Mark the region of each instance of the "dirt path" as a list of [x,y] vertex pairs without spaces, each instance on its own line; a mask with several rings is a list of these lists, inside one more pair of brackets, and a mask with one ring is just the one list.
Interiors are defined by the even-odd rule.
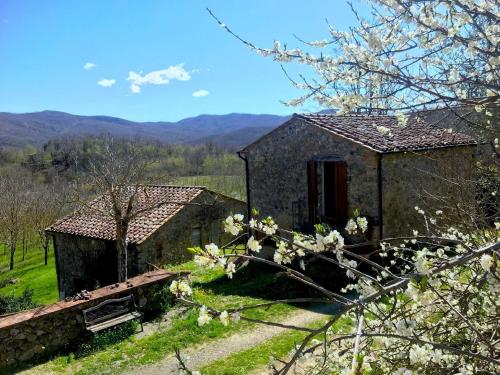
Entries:
[[[182,355],[189,358],[188,364],[191,369],[198,369],[216,360],[221,359],[237,352],[251,348],[271,338],[284,332],[287,328],[261,325],[257,329],[241,332],[233,335],[226,338],[199,345],[195,347],[188,347],[181,351]],[[278,323],[286,325],[304,326],[312,323],[317,320],[324,318],[335,310],[336,306],[330,305],[325,305],[309,310],[301,310],[287,317]],[[177,361],[172,354],[160,362],[150,365],[133,368],[124,373],[127,375],[139,374],[144,375],[155,375],[178,374]]]

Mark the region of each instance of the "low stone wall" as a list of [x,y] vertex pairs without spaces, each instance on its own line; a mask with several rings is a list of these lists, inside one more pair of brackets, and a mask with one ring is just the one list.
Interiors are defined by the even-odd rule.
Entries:
[[82,310],[94,306],[107,299],[122,297],[134,293],[135,300],[140,309],[146,309],[151,304],[155,303],[154,299],[158,291],[172,280],[180,276],[188,275],[188,272],[173,273],[162,270],[157,270],[129,279],[128,282],[93,290],[89,300],[67,301],[62,301],[49,305],[19,313],[0,316],[0,369],[4,367],[27,361],[37,355],[53,353],[66,347],[85,333]]

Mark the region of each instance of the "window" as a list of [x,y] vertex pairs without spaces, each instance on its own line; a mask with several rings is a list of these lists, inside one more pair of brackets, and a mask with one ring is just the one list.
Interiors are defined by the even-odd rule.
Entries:
[[210,231],[210,241],[213,243],[218,244],[219,242],[220,225],[220,221],[219,220],[215,220],[211,222]]
[[201,235],[201,227],[199,226],[197,226],[192,228],[191,237],[191,243],[192,247],[200,247],[202,246]]
[[156,252],[156,260],[161,260],[163,257],[163,244],[162,242],[158,242],[155,244]]

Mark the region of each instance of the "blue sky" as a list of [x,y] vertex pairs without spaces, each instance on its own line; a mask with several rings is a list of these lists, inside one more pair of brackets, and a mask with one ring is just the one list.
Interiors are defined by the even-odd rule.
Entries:
[[[297,45],[294,34],[306,40],[327,38],[326,18],[338,28],[346,28],[355,21],[344,0],[260,0],[256,1],[216,0],[211,1],[191,0],[50,0],[0,0],[0,111],[17,112],[30,112],[50,109],[85,115],[110,115],[138,121],[173,121],[203,113],[220,114],[235,112],[287,114],[296,111],[317,109],[312,104],[307,108],[287,108],[279,102],[298,96],[299,92],[292,88],[276,62],[256,55],[218,26],[204,8],[209,7],[231,28],[245,38],[263,47],[271,47],[276,38],[292,47]],[[297,73],[297,67],[287,66],[291,73]]]

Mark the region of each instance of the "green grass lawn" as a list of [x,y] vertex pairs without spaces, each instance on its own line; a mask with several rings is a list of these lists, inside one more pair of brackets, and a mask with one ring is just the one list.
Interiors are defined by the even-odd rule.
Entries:
[[247,374],[253,370],[268,364],[271,356],[275,358],[285,358],[294,346],[302,341],[307,334],[299,331],[288,331],[280,335],[274,337],[252,348],[238,352],[225,358],[211,363],[200,370],[203,375],[240,375]]
[[204,186],[209,189],[234,198],[242,200],[246,200],[245,176],[213,176],[190,176],[176,177],[172,178],[171,184],[189,185],[196,186]]
[[33,302],[40,304],[49,304],[58,300],[57,276],[56,276],[54,256],[52,249],[49,251],[48,265],[44,265],[44,253],[42,249],[37,247],[28,249],[24,262],[22,259],[22,252],[20,248],[16,251],[15,258],[15,265],[14,270],[10,271],[9,268],[10,255],[8,251],[5,255],[3,251],[0,254],[0,281],[8,279],[15,279],[16,283],[6,285],[0,289],[0,295],[13,295],[18,296],[22,294],[24,290],[28,288],[33,290]]
[[[270,357],[283,359],[287,359],[294,347],[301,344],[303,339],[307,336],[307,333],[293,330],[289,330],[249,349],[232,354],[225,358],[211,363],[201,369],[201,373],[205,375],[240,375],[247,374],[251,371],[269,364]],[[349,326],[345,320],[340,319],[332,328],[334,332],[340,328]],[[324,319],[307,326],[310,328],[318,328],[327,321]],[[321,339],[321,336],[316,338]]]
[[[84,375],[89,374],[115,374],[135,366],[157,362],[174,352],[175,347],[182,348],[211,340],[218,339],[255,326],[255,324],[241,321],[237,324],[233,323],[226,327],[216,320],[201,328],[197,324],[198,310],[193,310],[175,317],[169,327],[142,338],[131,337],[86,356],[75,359],[74,355],[63,355],[56,357],[42,365],[33,368],[34,373],[67,373]],[[276,276],[267,269],[250,266],[246,269],[236,274],[234,280],[229,281],[221,270],[199,271],[192,261],[169,269],[188,269],[193,271],[192,282],[195,300],[219,309],[226,309],[265,301],[266,297],[280,292],[282,287],[274,287]],[[247,312],[246,316],[259,319],[279,319],[295,310],[296,307],[288,305],[277,305],[267,309],[261,309]]]

